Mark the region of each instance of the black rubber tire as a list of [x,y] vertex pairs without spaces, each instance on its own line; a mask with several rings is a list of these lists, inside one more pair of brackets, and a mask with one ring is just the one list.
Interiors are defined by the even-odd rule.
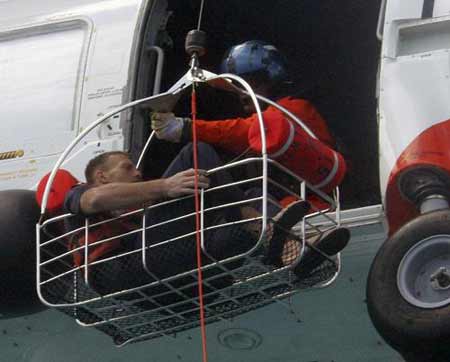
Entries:
[[444,210],[421,215],[405,225],[383,244],[372,263],[367,282],[367,305],[369,314],[376,329],[385,340],[389,344],[403,355],[407,361],[413,361],[415,356],[426,356],[424,361],[450,361],[450,305],[433,309],[424,309],[409,304],[401,295],[397,286],[397,273],[400,262],[404,256],[415,244],[428,237],[440,234],[450,234],[450,211]]
[[39,301],[36,292],[36,241],[35,228],[39,218],[40,211],[35,198],[35,192],[27,190],[9,190],[0,192],[0,318],[22,315],[32,313],[43,308]]

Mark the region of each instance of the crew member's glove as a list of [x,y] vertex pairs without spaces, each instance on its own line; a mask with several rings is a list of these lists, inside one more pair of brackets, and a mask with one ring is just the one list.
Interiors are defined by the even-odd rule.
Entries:
[[171,142],[175,142],[176,143],[181,141],[183,130],[185,123],[188,119],[177,117],[171,112],[166,113],[158,112],[154,112],[150,114],[151,122],[151,127],[155,132],[157,138]]

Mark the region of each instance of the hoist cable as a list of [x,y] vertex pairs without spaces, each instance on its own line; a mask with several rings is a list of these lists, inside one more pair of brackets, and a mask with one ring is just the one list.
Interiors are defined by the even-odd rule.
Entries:
[[199,14],[198,21],[197,30],[201,30],[201,22],[202,22],[204,6],[205,0],[201,0],[201,2]]
[[207,362],[207,352],[206,329],[204,303],[203,286],[202,263],[202,255],[201,240],[200,227],[201,229],[200,220],[200,206],[198,182],[198,156],[196,124],[197,111],[196,88],[195,83],[193,83],[192,88],[191,106],[192,118],[193,161],[195,173],[194,184],[195,211],[196,221],[196,241],[197,263],[198,288],[199,298],[200,320],[203,362]]

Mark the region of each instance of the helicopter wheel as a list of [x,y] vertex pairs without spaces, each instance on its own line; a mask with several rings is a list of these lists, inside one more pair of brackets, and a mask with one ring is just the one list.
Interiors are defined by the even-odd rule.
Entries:
[[419,358],[430,362],[450,361],[450,346],[448,342],[450,338],[450,210],[440,210],[421,215],[405,225],[383,244],[372,263],[367,282],[367,297],[368,311],[374,325],[383,338],[409,361],[413,362]]

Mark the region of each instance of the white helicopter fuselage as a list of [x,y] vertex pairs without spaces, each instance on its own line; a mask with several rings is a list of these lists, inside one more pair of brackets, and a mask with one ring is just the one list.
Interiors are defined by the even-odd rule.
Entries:
[[[1,113],[2,119],[10,119],[10,122],[2,122],[0,181],[2,190],[17,188],[32,189],[53,164],[70,141],[84,128],[97,118],[131,98],[130,75],[136,51],[133,47],[135,35],[138,31],[141,8],[145,3],[138,1],[119,2],[115,1],[95,2],[90,1],[78,2],[76,6],[69,2],[44,2],[40,4],[27,4],[25,17],[22,3],[13,2],[3,3],[5,19],[2,23],[2,93],[5,97]],[[85,143],[78,148],[65,167],[82,180],[83,164],[97,153],[124,147],[124,132],[126,121],[114,118],[90,135]]]

